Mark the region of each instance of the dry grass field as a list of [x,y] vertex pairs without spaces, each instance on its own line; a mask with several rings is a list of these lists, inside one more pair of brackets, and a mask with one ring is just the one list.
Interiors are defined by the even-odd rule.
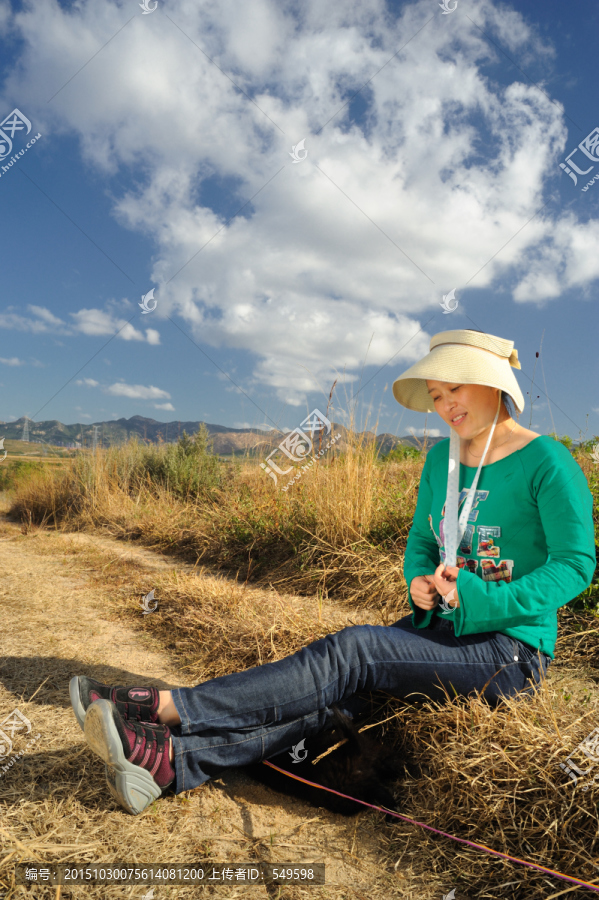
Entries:
[[[326,862],[326,886],[155,886],[155,900],[213,895],[231,897],[438,900],[455,888],[455,898],[590,898],[592,891],[479,851],[400,820],[388,825],[381,813],[368,809],[348,819],[258,786],[242,771],[232,769],[197,789],[158,800],[139,817],[128,816],[106,792],[102,765],[88,749],[69,704],[68,681],[78,672],[113,683],[191,684],[276,659],[350,623],[390,624],[408,612],[402,562],[422,461],[380,464],[357,448],[308,472],[287,494],[275,490],[258,466],[227,467],[223,475],[197,457],[201,482],[161,481],[154,452],[135,445],[30,473],[4,495],[0,525],[0,721],[16,707],[30,720],[39,739],[0,780],[0,898],[141,897],[148,888],[99,885],[76,888],[20,887],[14,884],[14,863],[211,862]],[[478,698],[406,703],[374,695],[367,724],[416,768],[395,786],[402,814],[448,833],[599,885],[599,786],[574,785],[558,766],[599,723],[599,620],[589,604],[561,610],[556,658],[537,697],[491,708]],[[154,614],[142,616],[141,599],[152,588],[160,605]],[[598,466],[580,459],[596,499]]]

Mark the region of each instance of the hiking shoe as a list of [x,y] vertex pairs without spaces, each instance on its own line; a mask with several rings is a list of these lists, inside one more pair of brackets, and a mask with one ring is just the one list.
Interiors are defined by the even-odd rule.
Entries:
[[91,703],[86,715],[84,730],[86,740],[90,747],[106,764],[106,777],[109,790],[117,802],[133,815],[138,815],[150,804],[164,793],[175,780],[175,771],[169,759],[170,729],[165,724],[147,723],[123,719],[114,703],[104,698]]
[[159,691],[153,687],[130,687],[120,686],[112,687],[84,676],[74,676],[70,682],[69,688],[71,704],[80,727],[84,731],[84,724],[88,707],[94,702],[100,699],[110,700],[115,704],[119,712],[124,718],[153,723],[158,721],[157,713],[159,702]]

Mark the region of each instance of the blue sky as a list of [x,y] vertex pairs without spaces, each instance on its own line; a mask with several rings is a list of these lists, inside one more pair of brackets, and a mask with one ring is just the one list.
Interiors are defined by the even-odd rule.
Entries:
[[[163,421],[199,419],[233,427],[293,429],[315,407],[325,411],[331,383],[338,379],[331,417],[348,425],[348,410],[355,405],[357,425],[397,434],[422,433],[426,417],[400,408],[390,392],[393,378],[427,352],[431,335],[454,328],[477,328],[515,341],[523,369],[516,374],[527,403],[534,371],[534,412],[528,404],[520,420],[528,428],[586,438],[599,434],[598,361],[599,181],[582,190],[599,170],[599,152],[590,134],[599,126],[596,99],[596,40],[599,12],[595,3],[458,1],[454,11],[443,15],[438,0],[331,2],[148,0],[154,11],[143,15],[138,0],[0,3],[1,121],[16,108],[29,120],[0,126],[14,146],[0,145],[0,226],[4,288],[0,305],[0,420],[31,417],[88,423],[140,414]],[[559,166],[590,133],[587,154],[577,149],[570,162],[589,173],[574,181]],[[153,288],[156,309],[144,315],[137,304]],[[459,305],[446,315],[439,303],[454,288]],[[434,435],[449,431],[433,413],[425,422]]]

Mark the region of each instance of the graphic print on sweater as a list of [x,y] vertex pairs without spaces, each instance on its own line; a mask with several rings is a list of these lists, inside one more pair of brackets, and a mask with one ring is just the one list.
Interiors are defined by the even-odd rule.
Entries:
[[[456,559],[457,568],[465,568],[473,574],[477,574],[479,563],[477,559],[466,558],[472,553],[476,530],[476,556],[481,557],[481,573],[483,582],[500,581],[512,582],[514,560],[500,559],[501,553],[501,548],[496,541],[501,538],[501,526],[475,526],[480,511],[477,507],[480,502],[487,500],[490,491],[476,490],[474,499],[464,532],[458,549],[465,555],[458,555]],[[440,537],[436,535],[433,524],[432,515],[429,515],[429,523],[439,547],[441,563],[445,563],[446,555],[444,548],[445,544],[444,525],[445,507],[444,503],[441,513],[441,517],[439,525]],[[458,501],[458,513],[468,493],[468,489],[463,489],[460,493]]]
[[502,581],[511,582],[514,563],[513,560],[501,560],[497,566],[491,560],[485,559],[481,561],[482,573],[482,577],[483,581]]
[[499,558],[500,554],[500,548],[497,544],[496,539],[501,537],[501,526],[478,526],[478,539],[477,556],[489,557],[494,558]]
[[462,551],[464,554],[469,555],[472,553],[472,548],[474,532],[474,526],[471,524],[467,524],[461,541],[458,549]]

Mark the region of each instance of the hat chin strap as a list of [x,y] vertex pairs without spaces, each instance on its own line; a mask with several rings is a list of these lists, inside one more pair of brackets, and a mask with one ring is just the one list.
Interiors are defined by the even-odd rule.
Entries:
[[457,559],[457,550],[462,538],[473,503],[481,469],[491,442],[497,422],[501,405],[501,393],[500,391],[497,410],[476,474],[467,495],[458,522],[458,507],[460,452],[460,438],[456,430],[450,427],[450,437],[447,490],[445,508],[445,516],[443,522],[443,532],[445,552],[445,566],[455,566]]

